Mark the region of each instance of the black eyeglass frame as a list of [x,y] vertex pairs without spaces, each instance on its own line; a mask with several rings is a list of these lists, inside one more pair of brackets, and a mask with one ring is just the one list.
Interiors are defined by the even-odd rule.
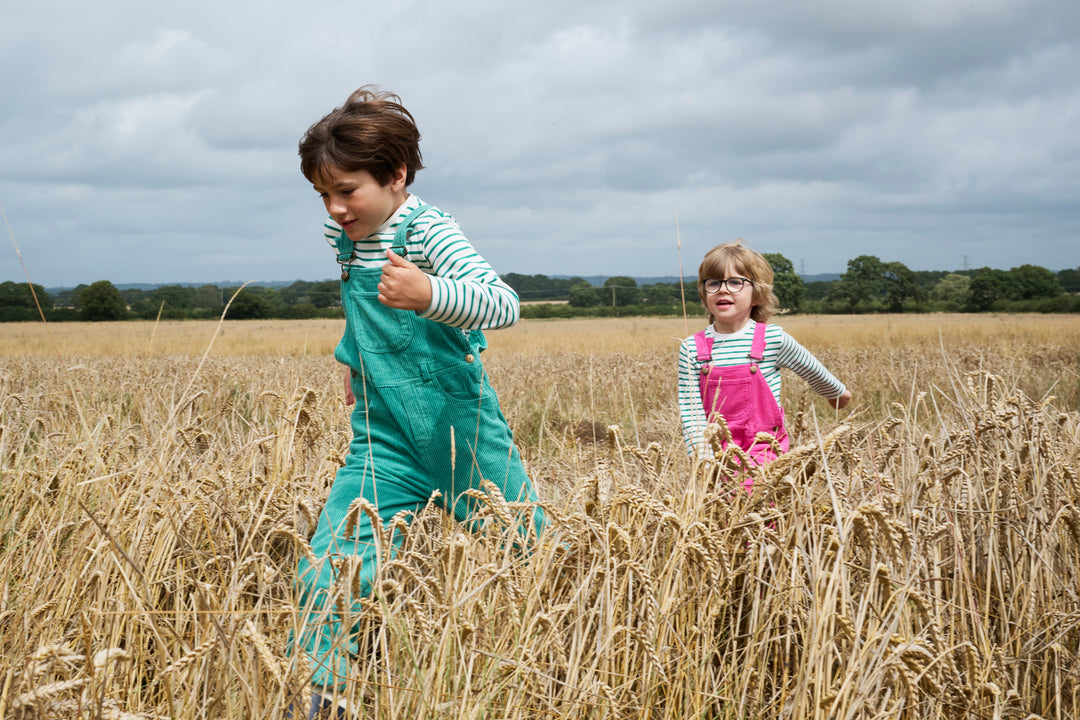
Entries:
[[[713,295],[718,293],[724,288],[730,294],[737,294],[748,285],[752,286],[754,282],[747,278],[736,276],[723,279],[709,278],[704,281],[703,286],[706,295]],[[730,282],[737,281],[738,287],[733,289]],[[715,284],[711,290],[710,284]]]

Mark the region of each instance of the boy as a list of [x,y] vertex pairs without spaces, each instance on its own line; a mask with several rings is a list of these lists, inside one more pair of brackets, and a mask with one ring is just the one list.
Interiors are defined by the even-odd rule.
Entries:
[[[337,251],[347,329],[334,354],[346,367],[346,400],[357,402],[351,418],[353,437],[345,465],[338,471],[311,543],[317,562],[300,561],[303,624],[294,643],[310,658],[316,694],[311,713],[318,711],[324,690],[341,688],[347,672],[348,655],[356,652],[356,638],[342,626],[332,597],[335,580],[331,557],[360,556],[362,594],[370,592],[378,560],[376,542],[379,530],[358,507],[360,499],[374,507],[383,525],[400,512],[415,513],[437,492],[444,510],[464,522],[474,513],[476,500],[461,494],[486,479],[495,483],[509,502],[537,502],[537,497],[479,358],[487,343],[481,330],[511,326],[519,317],[519,299],[469,243],[452,217],[421,201],[407,189],[422,166],[416,122],[397,96],[365,86],[307,130],[299,145],[302,172],[322,198],[329,216],[323,235]],[[545,520],[537,508],[528,520],[539,535]]]

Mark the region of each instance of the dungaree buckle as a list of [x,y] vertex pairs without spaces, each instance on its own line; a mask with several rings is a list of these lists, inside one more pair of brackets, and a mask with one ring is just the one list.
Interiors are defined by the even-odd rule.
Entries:
[[341,276],[341,281],[347,281],[350,276],[350,272],[349,267],[351,263],[356,257],[356,252],[354,250],[348,253],[342,253],[338,255],[338,262],[342,269]]

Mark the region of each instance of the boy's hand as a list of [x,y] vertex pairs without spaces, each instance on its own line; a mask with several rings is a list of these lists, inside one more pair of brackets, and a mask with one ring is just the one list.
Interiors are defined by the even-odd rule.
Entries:
[[346,366],[344,376],[345,398],[346,405],[351,405],[355,403],[355,399],[351,383],[351,369]]
[[432,293],[430,281],[425,273],[414,264],[396,254],[389,248],[386,252],[388,261],[382,268],[381,280],[378,285],[378,301],[390,307],[406,310],[421,311],[427,310],[431,303]]
[[844,409],[852,398],[852,394],[849,389],[845,389],[844,393],[836,398],[832,398],[827,400],[831,407],[838,409]]

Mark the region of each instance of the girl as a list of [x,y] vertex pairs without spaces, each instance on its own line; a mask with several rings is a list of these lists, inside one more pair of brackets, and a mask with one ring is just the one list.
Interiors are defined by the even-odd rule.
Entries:
[[[519,299],[469,243],[452,217],[421,201],[407,189],[422,166],[416,123],[396,95],[364,86],[307,130],[299,145],[302,172],[320,196],[329,215],[323,229],[341,267],[341,297],[346,316],[346,331],[334,354],[346,367],[346,400],[357,403],[351,418],[353,437],[345,464],[338,472],[311,543],[317,561],[300,563],[301,625],[292,643],[309,658],[316,692],[310,711],[318,712],[326,694],[341,688],[357,644],[354,629],[343,627],[333,595],[337,581],[334,560],[358,555],[361,594],[370,593],[378,561],[376,533],[367,512],[357,512],[362,500],[375,510],[383,525],[400,513],[415,514],[436,494],[446,511],[460,521],[468,521],[478,502],[462,493],[479,487],[483,478],[495,483],[509,502],[537,502],[537,497],[479,358],[486,345],[482,329],[509,326],[518,320]],[[526,522],[539,535],[545,520],[538,509]]]
[[[703,436],[706,425],[719,415],[731,430],[732,441],[745,451],[754,464],[764,464],[777,457],[769,444],[754,440],[759,431],[773,435],[784,452],[790,447],[784,424],[784,412],[779,403],[782,367],[790,368],[837,409],[847,406],[853,395],[817,359],[777,325],[765,324],[779,303],[772,291],[773,271],[766,258],[744,245],[742,240],[718,245],[707,253],[699,268],[698,288],[700,300],[710,315],[710,326],[681,342],[679,361],[679,404],[684,437],[690,452],[703,456],[711,454]],[[752,486],[752,478],[743,482],[748,492]]]

